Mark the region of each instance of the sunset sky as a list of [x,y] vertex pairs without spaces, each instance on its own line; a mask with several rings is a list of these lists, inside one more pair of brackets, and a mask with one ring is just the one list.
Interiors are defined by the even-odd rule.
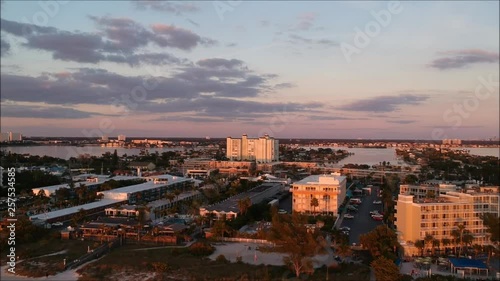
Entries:
[[365,138],[438,139],[447,138],[482,139],[499,136],[499,1],[461,2],[327,2],[206,1],[200,2],[116,1],[1,1],[1,130],[19,132],[26,136],[59,136],[92,137],[125,135],[141,137],[218,137],[267,134],[280,138]]

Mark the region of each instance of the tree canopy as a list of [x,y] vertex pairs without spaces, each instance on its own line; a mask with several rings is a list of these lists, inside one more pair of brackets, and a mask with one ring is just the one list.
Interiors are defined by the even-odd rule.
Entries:
[[395,281],[400,280],[401,276],[400,271],[398,267],[393,261],[382,256],[381,256],[376,259],[370,264],[374,271],[375,275],[376,281]]
[[296,212],[291,215],[280,215],[275,213],[272,220],[272,225],[270,233],[270,240],[275,243],[274,251],[281,252],[288,255],[284,258],[284,263],[292,269],[298,278],[302,272],[312,272],[312,257],[319,253],[321,253],[323,248],[319,242],[320,233],[308,230],[306,226],[307,219]]
[[399,245],[395,231],[391,229],[385,225],[379,225],[372,231],[367,233],[360,236],[360,242],[364,248],[369,250],[373,258],[383,256],[392,260],[396,260],[396,250]]

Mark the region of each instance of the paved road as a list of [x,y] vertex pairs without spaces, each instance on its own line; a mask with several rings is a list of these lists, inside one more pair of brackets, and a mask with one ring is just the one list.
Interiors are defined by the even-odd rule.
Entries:
[[377,210],[382,211],[382,205],[374,205],[373,202],[374,200],[378,199],[376,189],[371,195],[367,195],[362,197],[362,204],[358,205],[358,209],[357,213],[351,213],[355,216],[354,219],[343,219],[342,222],[341,227],[346,226],[351,228],[350,233],[349,240],[351,244],[354,243],[359,244],[359,236],[372,230],[377,226],[382,224],[382,222],[373,220],[370,215],[369,212],[373,210]]

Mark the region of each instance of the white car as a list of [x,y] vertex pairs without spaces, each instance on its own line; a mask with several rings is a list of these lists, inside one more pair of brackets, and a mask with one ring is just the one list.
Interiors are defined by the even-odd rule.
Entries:
[[376,200],[372,202],[374,203],[372,204],[378,205],[382,204],[382,201],[378,200]]
[[345,214],[344,217],[346,219],[352,219],[355,217],[353,215],[349,214]]
[[53,225],[51,226],[63,226],[63,223],[61,222],[56,222],[51,224]]
[[349,227],[345,226],[340,228],[339,229],[339,230],[344,231],[350,231],[351,229]]

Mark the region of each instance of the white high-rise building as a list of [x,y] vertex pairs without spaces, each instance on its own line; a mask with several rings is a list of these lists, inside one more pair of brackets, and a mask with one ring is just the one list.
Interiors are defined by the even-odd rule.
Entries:
[[125,141],[126,140],[126,136],[124,135],[118,135],[118,141]]
[[9,137],[10,141],[22,141],[22,135],[21,133],[9,132]]
[[265,163],[277,161],[279,160],[279,141],[267,135],[257,138],[248,138],[246,134],[239,138],[235,138],[227,137],[227,146],[226,155],[228,159],[233,160],[253,161],[254,160],[258,162]]
[[109,139],[110,138],[106,135],[103,135],[101,139],[101,141],[108,141]]

